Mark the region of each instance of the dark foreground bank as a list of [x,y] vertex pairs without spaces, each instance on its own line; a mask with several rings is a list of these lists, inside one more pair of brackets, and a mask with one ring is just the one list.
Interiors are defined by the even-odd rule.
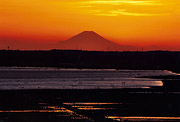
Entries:
[[75,68],[99,68],[128,69],[140,69],[147,70],[152,69],[169,70],[177,72],[180,72],[180,52],[160,51],[137,52],[104,52],[93,51],[71,50],[62,50],[40,51],[29,51],[7,50],[1,50],[0,53],[0,66],[20,66],[51,67]]
[[165,91],[161,88],[153,88],[149,89],[127,89],[91,90],[0,90],[0,121],[3,122],[77,122],[93,122],[91,121],[100,122],[126,121],[180,121],[180,92],[176,91],[176,92],[170,91],[172,92]]

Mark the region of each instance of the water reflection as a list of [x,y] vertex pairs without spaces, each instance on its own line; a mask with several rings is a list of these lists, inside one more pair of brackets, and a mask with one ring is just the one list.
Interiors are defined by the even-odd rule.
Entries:
[[77,109],[84,110],[111,110],[116,108],[97,108],[91,107],[93,108],[85,107],[80,107]]
[[64,103],[62,104],[69,105],[112,105],[123,104],[121,103],[106,103],[92,102],[76,102],[74,103]]
[[28,89],[111,89],[132,88],[147,88],[157,86],[163,86],[163,82],[158,79],[138,78],[136,77],[155,76],[176,75],[172,73],[167,71],[156,70],[103,70],[105,69],[99,70],[95,70],[95,71],[91,69],[87,70],[83,69],[79,70],[78,69],[74,70],[66,69],[54,69],[34,68],[33,67],[25,68],[19,67],[15,68],[4,68],[0,67],[0,89],[3,90],[7,90]]
[[127,117],[113,116],[105,116],[105,118],[110,119],[117,121],[176,121],[174,120],[179,121],[180,121],[180,117],[141,117],[143,116],[136,117],[130,116],[132,117]]
[[56,113],[56,115],[54,116],[61,117],[65,117],[75,120],[73,119],[77,120],[81,119],[82,120],[88,120],[93,121],[92,119],[85,116],[77,113],[64,107],[52,106],[43,106],[41,110],[0,110],[0,113]]
[[46,107],[42,107],[44,108],[40,110],[0,110],[1,113],[16,113],[20,112],[23,113],[36,112],[41,113],[46,112],[44,113],[50,112],[63,113],[67,113],[71,115],[73,112],[74,111],[71,111],[63,107],[51,106],[44,106]]
[[[74,108],[76,108],[80,110],[110,110],[115,109],[117,108],[113,108],[112,105],[116,105],[121,104],[123,103],[105,103],[99,102],[101,103],[97,102],[86,102],[88,103],[84,102],[77,102],[73,103],[64,103],[62,104],[69,105]],[[105,105],[111,105],[111,107],[107,106]]]
[[60,113],[64,112],[61,110],[0,110],[0,113],[29,113],[36,112],[41,113],[46,112],[44,113],[51,112],[59,112],[57,113],[62,112]]
[[72,106],[72,107],[82,110],[105,110],[116,109],[114,108],[99,108],[92,106]]

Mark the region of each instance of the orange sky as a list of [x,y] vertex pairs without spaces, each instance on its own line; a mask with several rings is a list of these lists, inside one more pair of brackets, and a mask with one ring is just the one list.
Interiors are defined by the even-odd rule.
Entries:
[[43,43],[54,43],[58,41],[65,40],[76,34],[81,32],[85,30],[92,30],[98,33],[104,37],[119,44],[139,46],[149,46],[154,45],[162,47],[165,49],[180,50],[180,0],[0,0],[0,48],[5,48],[11,42],[13,47],[16,43],[21,43],[21,45],[29,44],[36,42],[40,44]]

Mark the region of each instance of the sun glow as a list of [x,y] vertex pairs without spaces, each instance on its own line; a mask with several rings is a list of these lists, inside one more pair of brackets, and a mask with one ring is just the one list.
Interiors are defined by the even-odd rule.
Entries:
[[120,0],[110,1],[106,0],[108,1],[90,1],[76,2],[77,6],[88,10],[91,11],[88,13],[91,13],[95,15],[106,16],[117,16],[121,15],[136,16],[156,16],[170,14],[173,10],[175,6],[176,3],[177,5],[177,2],[171,2],[159,0],[146,1],[142,0]]
[[17,40],[23,43],[36,42],[42,43],[43,42],[50,43],[68,39],[70,37],[85,30],[92,30],[100,34],[106,38],[120,44],[141,46],[150,45],[155,45],[154,47],[160,46],[166,48],[170,47],[175,50],[180,46],[180,39],[179,35],[180,31],[180,0],[10,0],[0,0],[0,46],[8,44],[7,40],[12,40],[14,44]]

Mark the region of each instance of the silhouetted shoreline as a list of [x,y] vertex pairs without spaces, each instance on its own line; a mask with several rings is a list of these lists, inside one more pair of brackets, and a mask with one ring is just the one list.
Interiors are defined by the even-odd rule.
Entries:
[[146,70],[169,70],[175,72],[180,72],[180,52],[170,51],[154,51],[140,52],[136,51],[136,52],[132,51],[122,52],[113,52],[93,51],[71,50],[61,50],[39,51],[32,51],[10,50],[0,50],[0,66],[19,66],[24,67],[28,66],[33,67],[47,67],[68,68],[77,68],[106,69],[125,69]]

